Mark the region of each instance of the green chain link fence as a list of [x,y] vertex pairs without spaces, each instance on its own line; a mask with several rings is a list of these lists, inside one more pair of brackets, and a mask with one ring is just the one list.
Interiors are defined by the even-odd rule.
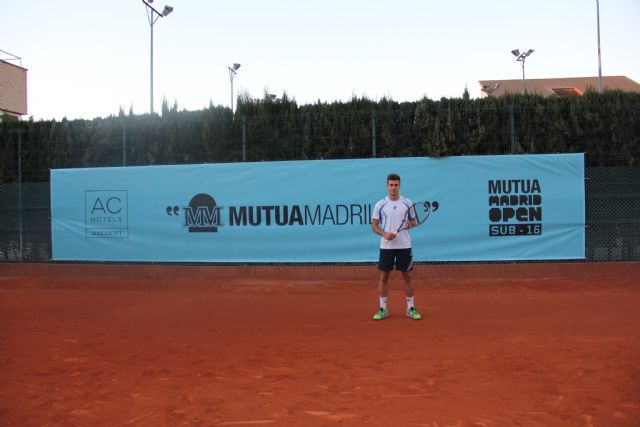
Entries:
[[542,105],[495,105],[490,101],[478,104],[471,110],[443,101],[424,104],[364,105],[354,112],[334,108],[328,113],[316,108],[296,109],[267,102],[260,114],[242,115],[243,105],[238,105],[239,112],[234,118],[228,109],[210,109],[197,112],[164,111],[162,116],[124,116],[84,121],[0,123],[0,218],[0,262],[49,262],[51,258],[49,170],[53,168],[118,166],[256,161],[505,154],[585,152],[586,162],[586,261],[640,261],[640,107],[625,108],[613,102],[609,108],[609,119],[604,119],[601,111],[559,102]]

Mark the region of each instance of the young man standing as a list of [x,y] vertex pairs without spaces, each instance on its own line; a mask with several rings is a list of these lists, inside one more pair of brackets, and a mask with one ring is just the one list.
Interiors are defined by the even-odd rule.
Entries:
[[417,321],[423,317],[414,309],[414,289],[410,274],[413,267],[411,238],[407,230],[397,232],[406,216],[408,217],[410,226],[415,225],[415,213],[407,212],[412,207],[412,201],[400,195],[400,175],[390,173],[387,177],[387,196],[376,203],[372,217],[372,228],[375,233],[381,236],[378,268],[380,272],[378,285],[380,306],[379,310],[373,315],[373,320],[381,320],[388,317],[387,303],[389,274],[394,267],[402,273],[407,303],[406,316]]

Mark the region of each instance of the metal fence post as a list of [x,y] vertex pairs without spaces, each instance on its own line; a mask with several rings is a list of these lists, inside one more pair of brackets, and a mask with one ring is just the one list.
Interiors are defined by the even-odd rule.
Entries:
[[376,111],[372,109],[371,114],[371,129],[372,157],[375,158],[377,157],[376,148]]
[[22,134],[23,130],[18,127],[17,132],[18,177],[17,184],[18,200],[19,238],[19,261],[23,261],[23,210],[22,187]]
[[246,137],[246,115],[242,115],[242,162],[246,162],[247,153],[246,152],[246,142],[247,144]]
[[127,143],[127,126],[126,117],[123,116],[123,137],[122,152],[122,156],[123,166],[127,165],[126,153]]
[[511,148],[511,154],[515,153],[516,149],[515,134],[515,125],[514,110],[513,105],[508,105],[509,113],[510,132]]

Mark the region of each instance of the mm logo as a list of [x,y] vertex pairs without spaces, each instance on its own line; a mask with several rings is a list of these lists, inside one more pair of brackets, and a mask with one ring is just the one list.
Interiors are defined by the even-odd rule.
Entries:
[[[184,222],[183,226],[188,228],[189,232],[218,232],[218,227],[222,225],[221,216],[221,211],[222,207],[218,206],[214,198],[208,194],[201,193],[194,196],[190,201],[188,206],[181,208],[184,212]],[[179,206],[168,206],[166,209],[168,215],[179,215]]]

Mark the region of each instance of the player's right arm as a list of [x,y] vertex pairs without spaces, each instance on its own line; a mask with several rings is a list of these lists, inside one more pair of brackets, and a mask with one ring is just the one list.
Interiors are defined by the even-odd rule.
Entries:
[[379,227],[379,220],[377,219],[372,219],[372,228],[374,232],[375,233],[385,238],[385,240],[389,241],[395,238],[396,234],[388,232],[386,232]]

